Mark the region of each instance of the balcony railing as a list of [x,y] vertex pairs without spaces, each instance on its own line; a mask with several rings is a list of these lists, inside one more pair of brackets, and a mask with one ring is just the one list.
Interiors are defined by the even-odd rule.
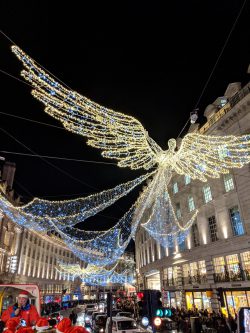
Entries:
[[226,104],[213,115],[199,130],[200,133],[203,134],[213,125],[219,120],[227,113],[247,95],[250,93],[250,86],[248,83],[247,85],[243,87],[243,88],[230,98],[228,99],[228,103]]

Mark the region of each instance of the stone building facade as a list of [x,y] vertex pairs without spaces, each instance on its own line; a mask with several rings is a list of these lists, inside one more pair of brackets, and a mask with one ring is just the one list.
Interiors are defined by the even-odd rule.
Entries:
[[[156,289],[161,290],[163,303],[168,306],[184,306],[190,309],[194,307],[218,311],[221,307],[223,312],[229,312],[234,315],[240,306],[250,306],[250,164],[240,169],[236,169],[218,179],[209,179],[206,183],[191,180],[188,176],[174,175],[170,184],[169,192],[178,219],[185,224],[195,208],[199,210],[198,216],[185,241],[173,248],[162,248],[141,226],[138,230],[135,240],[137,278],[139,290],[148,289]],[[189,131],[213,135],[241,135],[250,133],[250,84],[246,85],[242,88],[240,83],[231,83],[228,87],[223,97],[218,98],[203,112],[208,121],[201,127],[197,124],[191,125]],[[222,304],[218,300],[218,290],[222,290],[223,297]]]
[[[67,289],[64,299],[73,299],[75,290],[81,290],[81,281],[77,280],[72,280],[68,274],[60,273],[56,268],[58,260],[67,263],[79,263],[83,268],[85,264],[72,253],[59,238],[52,234],[40,233],[24,228],[16,224],[5,216],[0,213],[0,283],[33,283],[38,284],[41,292],[42,301],[52,301],[60,298],[63,290]],[[19,205],[19,199],[14,199],[13,183],[15,171],[15,163],[1,162],[0,192],[4,195],[15,205]]]

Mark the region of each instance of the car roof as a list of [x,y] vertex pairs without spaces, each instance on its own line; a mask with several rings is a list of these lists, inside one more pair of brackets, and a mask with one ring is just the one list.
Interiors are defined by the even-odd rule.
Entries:
[[129,317],[122,316],[120,317],[112,317],[112,321],[125,321],[129,320],[130,321],[134,321],[134,319]]

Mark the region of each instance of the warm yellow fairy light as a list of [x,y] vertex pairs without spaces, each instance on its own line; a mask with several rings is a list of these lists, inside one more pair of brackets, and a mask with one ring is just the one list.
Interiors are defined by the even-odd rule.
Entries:
[[90,264],[85,268],[81,268],[79,264],[70,264],[60,263],[59,261],[57,270],[62,273],[68,273],[72,275],[82,276],[86,276],[94,274],[99,274],[104,272],[105,271],[106,273],[110,273],[114,271],[118,264],[118,262],[117,262],[110,268],[105,268],[101,266],[92,265]]
[[194,133],[185,135],[179,150],[175,151],[176,143],[174,139],[169,140],[169,149],[164,151],[150,138],[140,122],[136,118],[105,108],[81,95],[62,86],[43,70],[26,54],[18,46],[12,46],[12,50],[23,63],[26,70],[22,70],[22,76],[35,87],[31,94],[46,106],[45,111],[52,116],[62,122],[63,126],[67,129],[88,138],[87,144],[103,150],[102,155],[108,158],[117,159],[119,167],[129,167],[133,169],[143,168],[148,169],[157,164],[166,168],[170,168],[178,173],[187,175],[194,179],[205,181],[207,177],[218,177],[223,173],[227,173],[229,168],[238,168],[249,162],[250,143],[250,136],[248,135],[238,137],[234,136],[210,136]]
[[[208,178],[218,178],[222,174],[228,173],[230,168],[240,168],[250,162],[250,135],[238,136],[212,136],[195,133],[189,133],[184,137],[178,150],[176,150],[176,140],[171,138],[168,142],[168,149],[163,151],[148,134],[139,121],[134,118],[101,106],[74,91],[69,90],[55,80],[41,68],[17,46],[12,46],[12,50],[22,62],[25,68],[21,74],[33,87],[32,95],[44,104],[46,112],[61,122],[66,129],[88,138],[87,144],[101,149],[103,157],[117,159],[119,167],[128,167],[132,169],[149,169],[157,165],[156,173],[148,191],[149,197],[141,202],[141,209],[137,217],[141,218],[147,207],[152,209],[149,219],[142,225],[157,239],[161,239],[164,244],[164,237],[172,238],[173,242],[181,235],[185,236],[196,218],[198,211],[194,213],[190,220],[184,226],[180,224],[175,215],[167,190],[173,172],[206,182]],[[67,240],[69,246],[74,245],[73,251],[84,251],[84,255],[90,249],[83,244],[90,244],[88,239],[79,240],[76,236],[72,238],[59,230],[62,238]],[[164,231],[161,227],[162,217],[159,212],[159,207],[168,209],[169,215],[164,226]],[[117,243],[115,248],[119,248],[120,233],[114,237],[109,231],[104,249],[114,238]],[[61,222],[66,217],[58,215],[57,221]],[[90,250],[99,251],[94,243]],[[99,237],[103,240],[107,236],[102,232]],[[123,232],[128,233],[129,229],[125,230],[123,225]],[[104,250],[101,255],[106,256]],[[54,216],[50,216],[51,221]]]
[[12,50],[15,54],[23,63],[27,70],[22,70],[22,76],[31,83],[34,88],[32,92],[33,96],[46,105],[45,111],[55,118],[61,121],[64,127],[70,131],[88,137],[87,143],[92,146],[103,150],[102,155],[108,158],[114,158],[119,160],[118,165],[122,167],[130,167],[133,169],[143,168],[148,169],[152,167],[155,163],[154,157],[156,152],[161,149],[152,139],[148,139],[148,135],[139,121],[134,118],[101,106],[84,97],[78,93],[65,88],[44,71],[29,57],[17,46],[12,46]]

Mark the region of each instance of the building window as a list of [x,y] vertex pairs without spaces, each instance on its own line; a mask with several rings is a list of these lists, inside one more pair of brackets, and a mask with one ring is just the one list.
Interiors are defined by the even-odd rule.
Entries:
[[234,237],[235,236],[243,235],[244,234],[244,230],[243,225],[240,214],[238,207],[237,205],[229,210],[230,213],[231,223]]
[[234,185],[233,178],[231,174],[227,174],[225,175],[224,176],[224,181],[225,191],[228,192],[234,189]]
[[176,203],[176,215],[177,219],[180,219],[181,218],[181,214],[180,203]]
[[206,269],[205,260],[201,260],[203,261],[198,261],[199,273],[199,274],[203,276],[204,275],[206,275]]
[[210,202],[212,199],[211,189],[209,185],[207,185],[203,187],[204,200],[206,204],[207,203]]
[[195,209],[195,205],[194,200],[192,196],[189,196],[188,199],[188,204],[189,210],[190,212],[194,210]]
[[196,223],[195,222],[192,226],[192,230],[193,242],[194,247],[198,247],[200,244],[199,238],[199,234],[198,227]]
[[217,228],[215,216],[212,216],[208,218],[209,231],[210,235],[211,242],[214,242],[218,240],[217,233]]
[[230,276],[238,273],[239,271],[239,259],[237,254],[234,254],[226,256],[227,267],[229,272]]
[[216,257],[218,258],[213,258],[213,260],[214,270],[216,274],[224,273],[225,271],[225,262],[224,257]]
[[176,181],[173,185],[173,192],[174,194],[178,193],[178,184]]
[[246,251],[246,252],[241,253],[241,258],[243,265],[243,266],[247,280],[250,280],[250,251]]
[[191,180],[190,176],[189,175],[185,175],[185,185],[186,185],[190,184]]

